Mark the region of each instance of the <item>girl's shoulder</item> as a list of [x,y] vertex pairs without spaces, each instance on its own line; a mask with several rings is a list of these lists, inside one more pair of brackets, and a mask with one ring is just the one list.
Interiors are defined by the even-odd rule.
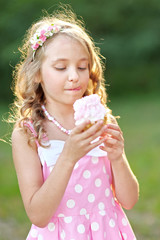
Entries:
[[19,149],[23,149],[24,152],[27,147],[28,149],[27,143],[28,145],[29,135],[24,132],[22,128],[20,128],[17,126],[16,126],[13,131],[12,134],[11,138],[12,146],[12,151],[13,155],[17,155],[17,154],[19,151]]
[[18,146],[27,145],[31,145],[33,148],[35,144],[30,144],[30,141],[31,137],[35,137],[35,134],[31,124],[28,120],[27,122],[21,123],[20,124],[16,123],[12,132],[11,138],[12,144],[12,146]]
[[11,138],[13,143],[13,141],[18,141],[20,138],[20,140],[24,138],[25,136],[26,138],[25,133],[25,132],[23,128],[18,125],[20,124],[16,123],[12,132]]
[[27,142],[28,142],[29,137],[29,133],[25,133],[24,129],[17,126],[13,129],[13,131],[11,137],[12,145],[22,145],[22,143]]

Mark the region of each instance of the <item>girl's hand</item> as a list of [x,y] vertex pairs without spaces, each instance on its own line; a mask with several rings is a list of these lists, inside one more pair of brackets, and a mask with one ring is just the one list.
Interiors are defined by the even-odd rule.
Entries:
[[66,159],[66,155],[69,162],[70,161],[74,164],[81,158],[85,155],[91,150],[96,147],[100,145],[105,139],[102,138],[93,142],[94,140],[103,134],[106,128],[107,127],[103,125],[103,121],[99,120],[101,121],[99,121],[88,129],[84,131],[85,127],[90,123],[90,121],[86,121],[83,123],[79,125],[74,128],[69,136],[66,141],[62,152],[63,153]]
[[102,138],[104,138],[105,139],[104,144],[104,146],[100,146],[100,148],[108,153],[108,157],[111,162],[115,161],[116,160],[121,160],[124,152],[124,141],[123,134],[120,128],[117,123],[113,123],[115,124],[108,124],[106,125],[107,127],[105,131],[106,132],[102,134]]

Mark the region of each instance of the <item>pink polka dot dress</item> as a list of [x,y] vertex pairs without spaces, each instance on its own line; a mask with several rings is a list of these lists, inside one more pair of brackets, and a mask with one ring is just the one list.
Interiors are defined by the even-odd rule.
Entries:
[[[46,227],[42,228],[32,225],[31,229],[26,240],[136,240],[135,236],[129,223],[122,209],[114,197],[111,188],[112,178],[111,174],[110,163],[107,157],[107,153],[101,150],[97,147],[91,151],[77,162],[75,166],[62,200],[57,210]],[[44,182],[45,181],[53,169],[59,156],[62,151],[64,145],[64,141],[55,140],[51,140],[49,149],[38,146],[38,153],[43,169]]]

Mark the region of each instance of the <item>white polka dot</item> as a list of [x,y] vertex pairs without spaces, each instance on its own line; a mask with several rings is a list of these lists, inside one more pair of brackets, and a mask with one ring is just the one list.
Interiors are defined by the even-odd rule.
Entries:
[[51,223],[48,224],[48,228],[50,232],[51,230],[51,232],[55,230],[55,224],[51,222]]
[[89,170],[85,170],[83,173],[83,177],[86,179],[90,178],[91,176],[91,172]]
[[106,169],[104,165],[103,167],[103,171],[106,175]]
[[105,206],[103,202],[100,202],[98,205],[99,210],[104,210]]
[[66,235],[64,230],[62,230],[60,237],[61,235],[61,239],[65,239]]
[[89,214],[87,214],[85,215],[86,219],[90,220],[89,219]]
[[85,232],[85,228],[83,224],[79,224],[77,228],[78,233],[83,234]]
[[117,218],[117,213],[114,213],[116,220]]
[[123,226],[127,226],[127,220],[124,218],[122,218],[122,222]]
[[109,224],[110,227],[114,228],[115,225],[115,221],[112,219],[110,219]]
[[71,199],[69,200],[68,200],[66,204],[68,208],[74,208],[75,204],[75,201]]
[[38,236],[38,240],[44,240],[43,236],[40,234]]
[[107,175],[108,180],[110,178],[108,174]]
[[106,238],[106,232],[104,232],[104,238]]
[[105,196],[108,197],[109,197],[110,193],[110,189],[108,187],[105,191]]
[[60,213],[59,215],[58,213],[58,217],[64,217],[64,214]]
[[91,229],[94,231],[98,231],[99,229],[99,224],[97,222],[93,222],[91,225]]
[[83,189],[83,188],[80,184],[76,184],[78,185],[75,185],[75,190],[77,193],[81,193]]
[[101,179],[97,178],[95,181],[95,185],[96,187],[100,187],[101,185]]
[[94,194],[89,194],[88,197],[88,201],[91,203],[95,201],[95,197]]
[[102,216],[105,216],[106,215],[106,211],[105,210],[101,210],[100,212],[99,210],[99,214]]
[[74,169],[77,169],[79,167],[79,163],[77,162],[74,167]]
[[33,238],[37,238],[38,232],[36,229],[32,229],[30,233]]
[[92,162],[93,164],[97,164],[99,160],[98,157],[92,157]]
[[115,201],[113,197],[112,200],[112,205],[115,206]]
[[87,212],[85,208],[82,208],[80,211],[80,215],[86,215]]
[[64,218],[65,223],[71,223],[72,221],[72,217],[70,216]]
[[125,240],[127,240],[127,234],[126,233],[122,233],[122,235],[124,239]]

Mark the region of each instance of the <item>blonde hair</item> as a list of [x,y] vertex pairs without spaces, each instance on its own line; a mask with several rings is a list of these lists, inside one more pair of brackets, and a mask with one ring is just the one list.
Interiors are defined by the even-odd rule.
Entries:
[[[25,128],[24,123],[31,120],[37,135],[37,140],[41,146],[41,140],[45,132],[42,124],[45,119],[41,104],[45,102],[45,96],[41,84],[34,80],[39,76],[42,61],[44,56],[45,48],[50,41],[56,36],[60,34],[65,34],[79,41],[87,50],[89,54],[90,60],[90,66],[89,68],[90,78],[87,90],[84,95],[97,94],[100,96],[102,104],[106,105],[107,98],[105,89],[104,70],[104,64],[102,60],[102,56],[100,53],[99,48],[95,46],[92,39],[86,31],[84,27],[83,21],[77,19],[75,14],[70,10],[56,12],[52,15],[43,18],[39,21],[31,26],[27,33],[23,46],[19,49],[21,53],[21,59],[20,63],[16,67],[13,75],[14,77],[14,93],[16,98],[14,103],[16,108],[15,117],[16,122],[20,128]],[[47,24],[55,24],[61,27],[61,31],[55,34],[46,41],[43,46],[38,48],[33,59],[33,51],[31,47],[30,40],[34,34],[36,30],[42,27]],[[31,136],[30,140],[34,138]]]

